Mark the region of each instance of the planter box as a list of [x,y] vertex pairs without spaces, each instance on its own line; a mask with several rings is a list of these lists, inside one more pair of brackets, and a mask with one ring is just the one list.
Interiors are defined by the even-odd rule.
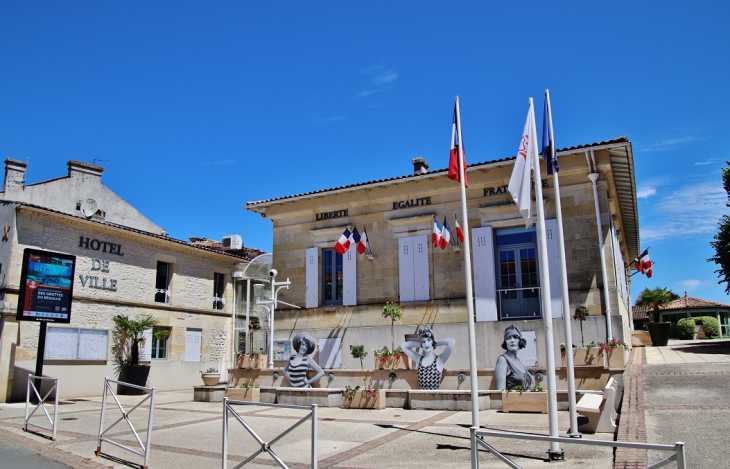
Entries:
[[[573,362],[574,366],[582,366],[597,365],[604,366],[603,358],[598,356],[599,349],[596,347],[590,350],[586,348],[573,348]],[[567,366],[565,355],[566,351],[561,351],[562,364],[563,368]]]
[[226,388],[225,397],[231,400],[251,402],[260,402],[260,388]]
[[268,363],[268,357],[264,354],[260,354],[258,358],[254,360],[247,356],[243,359],[239,357],[237,361],[237,367],[243,369],[254,369],[263,370],[267,369]]
[[204,385],[209,386],[215,386],[219,383],[220,379],[220,373],[202,373],[201,375]]
[[375,369],[379,369],[396,370],[402,369],[404,370],[411,369],[409,366],[411,360],[404,354],[400,354],[398,358],[391,356],[387,357],[384,361],[374,356],[375,365]]
[[511,391],[513,392],[502,391],[502,412],[527,412],[548,413],[548,401],[547,392],[527,392]]
[[380,388],[373,396],[369,393],[358,390],[355,393],[352,399],[348,399],[349,396],[343,392],[345,400],[345,408],[375,409],[379,409],[381,410],[385,408],[386,400],[386,391]]
[[599,356],[603,361],[605,366],[609,368],[621,368],[625,367],[626,362],[628,358],[629,352],[623,349],[623,347],[617,347],[607,353],[602,352],[604,351],[599,351]]

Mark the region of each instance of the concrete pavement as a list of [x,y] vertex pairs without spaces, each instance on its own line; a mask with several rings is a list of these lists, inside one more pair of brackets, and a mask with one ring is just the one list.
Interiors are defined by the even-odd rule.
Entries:
[[[665,444],[683,441],[687,444],[687,467],[730,467],[722,456],[730,408],[727,404],[730,385],[730,341],[712,340],[697,342],[672,342],[668,348],[636,348],[625,376],[626,388],[617,439]],[[469,412],[409,410],[390,408],[378,411],[331,408],[319,408],[319,467],[354,468],[469,467]],[[11,442],[17,449],[73,467],[139,467],[143,459],[106,443],[102,444],[102,457],[95,457],[101,402],[101,395],[82,399],[65,400],[59,407],[59,432],[55,442],[41,436],[23,431],[24,404],[0,404],[0,440]],[[155,407],[150,468],[221,468],[222,404],[194,402],[190,391],[158,393]],[[547,443],[493,438],[488,442],[526,468],[554,466],[596,468],[642,468],[661,457],[647,452],[618,450],[615,457],[612,448],[565,445],[566,461],[546,463]],[[245,421],[267,441],[304,416],[304,411],[245,406],[240,412]],[[540,414],[510,414],[488,409],[479,413],[482,427],[547,435],[548,416]],[[307,423],[272,446],[277,454],[291,467],[309,467],[311,426]],[[258,447],[237,420],[230,418],[229,467],[234,467]],[[136,443],[125,423],[121,422],[110,432],[119,442],[132,446]],[[142,407],[131,413],[131,417],[143,440],[146,409]],[[480,451],[480,467],[506,467],[488,452]],[[260,455],[250,467],[276,467],[268,455]],[[569,426],[568,412],[559,412],[559,429],[564,436]],[[140,398],[122,395],[121,402],[128,411]],[[121,414],[109,406],[105,426],[109,425]],[[585,438],[613,440],[614,434],[597,434]]]

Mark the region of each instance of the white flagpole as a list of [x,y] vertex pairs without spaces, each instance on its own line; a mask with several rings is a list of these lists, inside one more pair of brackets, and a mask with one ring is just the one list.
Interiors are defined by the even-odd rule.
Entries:
[[461,200],[462,216],[464,225],[462,228],[464,235],[464,257],[466,289],[466,301],[468,325],[469,355],[472,410],[472,427],[480,428],[479,417],[478,380],[476,361],[476,349],[474,315],[472,278],[471,275],[472,270],[470,248],[470,237],[468,227],[468,217],[466,199],[465,172],[465,166],[460,118],[459,103],[459,98],[457,95],[455,99],[456,113],[456,123],[458,131],[459,143],[459,177],[461,193]]
[[[576,395],[574,365],[572,350],[573,345],[569,306],[567,271],[563,229],[563,224],[558,172],[554,169],[553,173],[554,189],[556,205],[557,230],[560,264],[563,313],[565,332],[566,361],[569,398],[570,430],[568,434],[572,437],[580,437],[581,435],[578,429],[576,405]],[[551,161],[556,161],[557,154],[552,117],[549,90],[545,90],[545,95],[548,111],[549,134],[551,143]]]
[[[552,316],[550,294],[550,287],[548,271],[548,262],[544,213],[539,156],[537,144],[537,136],[533,103],[533,99],[529,97],[529,111],[531,118],[531,132],[533,136],[532,147],[532,156],[534,172],[534,180],[538,221],[537,225],[538,233],[538,244],[543,313],[546,348],[546,365],[548,396],[549,430],[551,437],[558,437],[559,432],[558,425],[554,341],[552,327]],[[560,458],[563,453],[557,442],[551,442],[549,453],[551,460]]]

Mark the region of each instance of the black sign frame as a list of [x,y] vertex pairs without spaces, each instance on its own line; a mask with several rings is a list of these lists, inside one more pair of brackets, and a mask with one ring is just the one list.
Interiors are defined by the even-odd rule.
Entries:
[[[76,256],[62,253],[26,248],[23,255],[16,320],[21,321],[47,322],[67,324],[71,321],[72,302],[76,263]],[[40,283],[38,275],[40,270],[45,270],[49,277],[39,278],[50,283]],[[36,266],[32,269],[28,269],[32,261]],[[67,282],[69,287],[61,286]],[[70,277],[68,273],[68,267],[70,267]],[[49,266],[60,266],[55,268]]]

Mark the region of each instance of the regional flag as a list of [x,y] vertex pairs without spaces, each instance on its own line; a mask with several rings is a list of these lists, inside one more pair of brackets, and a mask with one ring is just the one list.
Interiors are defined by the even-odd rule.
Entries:
[[443,251],[448,245],[451,239],[450,227],[447,221],[446,217],[445,216],[443,227],[442,234],[439,245]]
[[368,240],[367,237],[367,233],[365,229],[357,245],[357,251],[359,254],[363,254],[367,249]]
[[350,245],[350,239],[351,235],[350,231],[346,228],[345,230],[338,240],[334,248],[337,253],[341,255],[345,253],[349,249]]
[[458,220],[455,214],[455,226],[457,237],[461,243],[464,243],[464,234],[458,222]]
[[442,228],[437,219],[434,219],[433,230],[433,243],[434,247],[435,247],[439,246],[442,234]]
[[554,145],[554,138],[552,126],[552,119],[549,101],[549,94],[546,92],[544,107],[543,125],[542,146],[541,154],[547,162],[547,174],[550,175],[559,171],[557,156],[557,150]]
[[[459,173],[459,145],[460,139],[463,148],[463,136],[461,136],[461,130],[458,125],[457,114],[457,108],[455,104],[452,126],[452,137],[449,163],[448,178],[458,182],[460,182]],[[465,154],[464,156],[464,183],[465,187],[468,187],[468,181],[466,175],[466,165]]]
[[648,251],[648,247],[644,252],[634,260],[634,264],[638,271],[644,274],[650,279],[652,275],[652,263]]
[[527,228],[532,227],[531,200],[531,170],[533,165],[535,136],[534,113],[532,105],[530,105],[524,129],[522,135],[515,163],[508,187],[510,193],[524,219]]

